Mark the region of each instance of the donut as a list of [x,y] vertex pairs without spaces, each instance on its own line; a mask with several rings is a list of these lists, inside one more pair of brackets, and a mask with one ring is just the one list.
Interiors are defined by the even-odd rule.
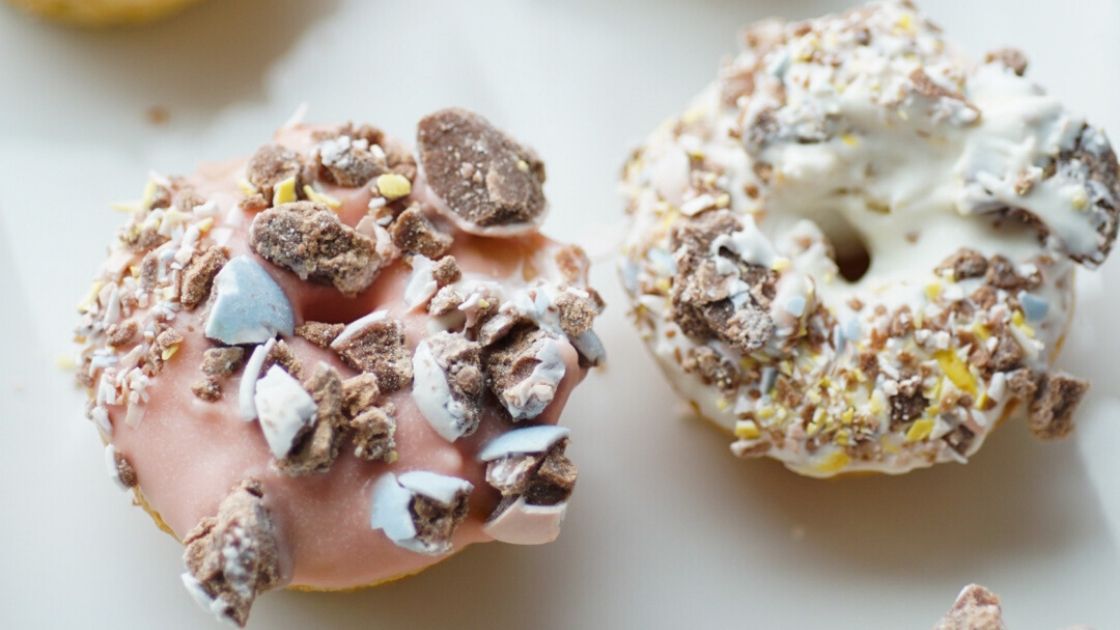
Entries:
[[949,611],[934,625],[933,630],[1005,630],[1006,626],[1003,619],[1001,602],[999,597],[986,588],[976,584],[969,584],[961,590]]
[[185,546],[183,584],[203,608],[243,626],[256,595],[281,586],[325,591],[372,585],[421,571],[473,543],[543,544],[557,538],[578,472],[566,455],[570,431],[556,424],[570,392],[605,355],[592,325],[605,304],[586,281],[590,261],[578,246],[558,244],[538,232],[547,210],[544,164],[535,153],[473,112],[448,108],[424,117],[418,124],[416,152],[371,125],[287,125],[247,160],[205,164],[191,177],[151,176],[141,201],[120,206],[129,216],[81,307],[79,382],[89,391],[88,416],[100,430],[110,475]]
[[62,22],[86,26],[104,26],[145,22],[165,17],[199,1],[197,0],[9,0],[12,4],[31,13]]
[[630,223],[619,267],[636,326],[667,377],[696,413],[735,435],[730,450],[742,458],[773,457],[798,474],[816,477],[865,472],[897,474],[943,462],[966,462],[1014,407],[1026,411],[1031,432],[1045,439],[1065,436],[1088,383],[1050,369],[1072,316],[1075,267],[1095,267],[1105,260],[1116,237],[1119,192],[1117,158],[1104,134],[1024,77],[1027,62],[1021,52],[1004,49],[972,61],[943,39],[942,31],[908,3],[883,2],[804,22],[766,21],[745,30],[743,49],[681,115],[662,124],[624,166],[622,184]]

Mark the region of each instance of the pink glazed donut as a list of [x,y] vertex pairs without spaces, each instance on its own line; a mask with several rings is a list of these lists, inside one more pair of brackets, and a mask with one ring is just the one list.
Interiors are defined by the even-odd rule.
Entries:
[[153,178],[117,239],[82,308],[80,381],[90,392],[88,415],[101,431],[110,472],[163,527],[185,543],[183,583],[199,603],[219,617],[244,625],[256,595],[274,588],[345,589],[376,584],[415,573],[473,543],[495,540],[517,544],[546,544],[557,537],[577,471],[564,454],[569,430],[555,426],[570,392],[605,355],[592,326],[604,303],[586,283],[589,260],[579,247],[555,243],[537,232],[546,210],[543,165],[535,153],[467,110],[448,109],[429,115],[419,123],[416,154],[371,126],[289,124],[248,160],[206,165],[190,178]]

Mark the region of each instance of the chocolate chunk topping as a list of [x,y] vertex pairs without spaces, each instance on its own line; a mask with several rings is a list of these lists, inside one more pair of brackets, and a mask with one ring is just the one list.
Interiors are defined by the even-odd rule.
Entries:
[[216,516],[203,518],[184,538],[185,549],[183,558],[189,574],[188,586],[199,598],[208,598],[207,607],[242,627],[246,624],[253,601],[259,594],[279,586],[282,580],[277,533],[271,514],[264,505],[262,484],[255,480],[247,480],[235,487],[222,501]]
[[222,398],[222,383],[225,378],[233,374],[236,370],[244,356],[244,349],[237,347],[229,347],[227,348],[214,348],[206,350],[203,355],[203,361],[200,369],[205,376],[202,380],[192,385],[192,392],[201,399],[212,402]]
[[739,386],[741,379],[739,371],[734,362],[707,346],[700,346],[688,351],[682,364],[682,368],[687,372],[696,372],[705,384],[713,384],[725,391],[733,391]]
[[[553,392],[536,392],[538,387],[525,388],[519,386],[533,375],[534,368],[542,361],[537,357],[545,344],[553,342],[550,334],[526,324],[515,329],[488,350],[484,363],[488,384],[495,395],[509,408],[517,409],[519,402],[524,402],[528,408],[521,417],[535,417],[551,399]],[[526,389],[532,390],[525,401],[518,401],[514,393]],[[538,393],[544,394],[543,398],[536,397]]]
[[598,306],[589,295],[582,295],[574,290],[567,290],[559,295],[555,305],[559,313],[560,328],[570,337],[577,337],[591,329],[595,318],[599,312]]
[[291,177],[295,180],[297,192],[302,189],[301,173],[303,166],[300,161],[298,154],[284,147],[272,143],[261,147],[251,158],[247,167],[247,179],[259,192],[266,204],[270,205],[274,192],[274,187],[281,182]]
[[521,145],[494,127],[482,116],[460,109],[444,109],[421,119],[418,128],[419,159],[432,189],[442,200],[464,229],[536,224],[543,216],[546,204],[542,187],[545,177],[543,164],[533,151]]
[[426,216],[419,205],[412,205],[399,215],[391,225],[389,231],[395,244],[403,250],[408,252],[420,254],[431,259],[436,259],[444,255],[450,248],[453,240],[451,236],[436,229]]
[[209,296],[213,279],[229,259],[229,251],[222,247],[213,246],[196,252],[183,273],[180,291],[180,303],[189,310],[194,308]]
[[376,176],[389,170],[383,150],[374,149],[381,140],[381,133],[371,127],[364,126],[355,131],[347,126],[340,130],[339,134],[331,138],[325,139],[317,146],[317,156],[319,168],[319,176],[326,181],[348,188],[360,187]]
[[1052,374],[1043,378],[1029,409],[1029,428],[1036,437],[1043,439],[1055,439],[1067,436],[1073,429],[1073,414],[1090,386],[1087,381],[1060,374]]
[[135,470],[126,457],[120,451],[114,451],[113,456],[117,478],[122,485],[126,488],[132,488],[138,486],[138,478]]
[[297,379],[301,378],[302,367],[299,360],[283,340],[278,340],[269,351],[261,367],[260,374],[266,374],[271,367],[278,365],[290,375]]
[[326,472],[336,460],[344,435],[345,418],[342,413],[343,393],[342,380],[337,370],[324,363],[318,363],[303,386],[317,405],[313,426],[295,439],[292,448],[284,458],[277,461],[278,468],[284,473],[294,476]]
[[354,417],[369,408],[375,405],[380,395],[380,390],[377,383],[377,378],[371,373],[366,372],[345,380],[343,384],[343,406],[345,414],[350,417]]
[[921,379],[918,375],[900,381],[898,387],[898,393],[889,398],[892,427],[916,419],[924,413],[930,402],[922,395]]
[[973,584],[966,587],[959,595],[953,606],[939,622],[934,626],[933,630],[1000,630],[1006,627],[1003,622],[1002,611],[999,598],[984,587]]
[[533,505],[556,505],[568,499],[573,489],[578,476],[578,471],[574,464],[564,455],[569,441],[565,439],[555,444],[547,453],[518,454],[500,458],[488,463],[486,473],[487,483],[499,491],[504,497],[491,518],[501,513],[519,497],[524,496],[526,503]]
[[133,340],[139,331],[139,325],[135,320],[131,319],[112,325],[106,330],[107,339],[107,343],[112,346],[122,346],[127,344]]
[[461,277],[461,271],[456,262],[456,259],[452,256],[445,256],[438,260],[432,270],[432,275],[439,288],[458,281]]
[[341,223],[337,216],[324,205],[310,202],[294,202],[274,207],[257,215],[253,221],[250,236],[250,244],[253,250],[262,257],[297,274],[301,279],[332,284],[345,295],[352,296],[366,289],[373,281],[384,262],[378,252],[372,239]]
[[416,533],[416,538],[427,546],[435,548],[440,548],[448,544],[456,528],[467,517],[468,509],[469,492],[458,492],[449,505],[444,504],[420,494],[414,494],[409,507]]
[[1019,76],[1023,76],[1028,66],[1028,60],[1024,53],[1020,50],[1013,48],[1002,48],[986,53],[984,60],[987,63],[999,62]]
[[377,378],[377,384],[382,392],[393,392],[409,384],[412,378],[411,356],[405,340],[403,325],[399,321],[388,319],[373,322],[341,343],[337,339],[331,346],[349,366],[360,371],[373,373]]
[[962,248],[941,263],[934,271],[940,272],[950,269],[956,281],[984,276],[988,269],[988,260],[976,250],[966,248]]
[[322,348],[327,348],[342,331],[346,326],[342,324],[330,324],[310,321],[296,326],[294,331],[296,335],[305,339],[313,344]]
[[359,458],[368,461],[381,461],[390,462],[395,461],[397,457],[395,439],[396,423],[392,416],[392,407],[388,405],[384,407],[370,407],[350,419],[348,424],[353,433],[354,454]]
[[986,277],[986,282],[994,287],[1012,292],[1016,292],[1020,290],[1029,290],[1037,287],[1040,281],[1037,277],[1028,278],[1018,275],[1012,262],[1003,256],[998,255],[991,258]]
[[482,371],[481,354],[482,348],[480,344],[469,340],[461,334],[446,332],[439,332],[427,338],[426,341],[437,366],[443,370],[451,397],[462,411],[462,420],[459,428],[459,435],[469,435],[475,432],[481,419],[481,399],[484,392],[485,379]]

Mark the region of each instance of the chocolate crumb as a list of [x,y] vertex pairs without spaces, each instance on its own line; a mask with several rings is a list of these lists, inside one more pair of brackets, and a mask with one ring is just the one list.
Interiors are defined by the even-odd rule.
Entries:
[[225,247],[212,246],[203,250],[196,251],[183,273],[180,291],[180,303],[189,310],[193,309],[210,295],[213,279],[229,260],[229,252]]
[[952,607],[940,621],[934,626],[933,630],[999,630],[1005,627],[1002,617],[1002,611],[999,598],[990,591],[979,585],[973,584],[966,587],[960,594]]
[[222,500],[216,516],[204,517],[184,538],[185,549],[183,558],[192,581],[188,586],[201,590],[198,595],[208,597],[210,609],[243,627],[247,621],[253,601],[261,593],[279,586],[282,580],[277,530],[270,512],[264,505],[264,489],[258,480],[245,480],[237,486]]
[[295,335],[305,339],[315,345],[322,348],[328,348],[333,341],[345,328],[345,324],[332,324],[309,321],[296,326],[295,331]]
[[301,378],[302,367],[300,362],[287,344],[282,340],[278,340],[269,351],[261,367],[260,374],[266,374],[271,367],[278,365],[290,375],[297,379]]
[[[529,325],[523,325],[513,330],[495,345],[489,348],[483,362],[490,388],[507,409],[511,407],[520,412],[518,417],[536,417],[551,400],[551,395],[544,391],[544,397],[538,397],[535,391],[524,400],[515,400],[519,385],[531,376],[536,366],[541,362],[538,356],[543,345],[551,342],[552,338],[548,333]],[[522,401],[525,405],[525,409],[516,409]]]
[[425,545],[435,548],[441,547],[449,542],[456,528],[467,517],[469,492],[458,492],[449,505],[442,503],[420,494],[415,493],[409,506],[416,533],[415,537]]
[[560,328],[570,337],[576,338],[591,329],[595,318],[599,311],[593,299],[589,296],[584,296],[573,290],[569,289],[560,294],[556,300],[555,305],[559,313]]
[[414,204],[401,213],[389,227],[389,231],[394,243],[404,251],[420,254],[428,258],[435,259],[440,258],[449,250],[453,240],[451,236],[436,229],[426,216],[419,205]]
[[292,177],[295,181],[297,194],[301,191],[303,182],[301,178],[303,166],[297,153],[274,143],[260,147],[250,160],[247,166],[247,179],[259,192],[266,207],[271,204],[274,194],[274,187],[281,182]]
[[429,314],[436,317],[446,315],[459,308],[464,303],[464,298],[453,286],[447,286],[438,290],[429,303],[428,308]]
[[284,458],[277,461],[278,468],[286,474],[294,476],[326,472],[337,458],[344,435],[345,418],[342,413],[343,393],[342,380],[337,370],[320,361],[303,385],[317,405],[313,427],[295,440],[292,448]]
[[988,269],[988,261],[980,252],[967,248],[962,248],[934,268],[937,273],[947,270],[952,270],[954,280],[961,280],[984,276]]
[[371,373],[365,372],[345,380],[342,385],[343,407],[345,414],[350,417],[355,417],[367,409],[374,406],[381,393],[377,383],[377,378]]
[[317,147],[317,154],[320,178],[343,187],[354,188],[362,186],[374,177],[387,172],[389,168],[383,152],[376,153],[371,149],[383,140],[381,132],[367,125],[360,126],[356,131],[349,125],[345,125],[334,137],[323,139]]
[[106,332],[108,345],[120,347],[127,344],[135,338],[139,331],[139,324],[133,319],[129,319],[124,321],[110,326]]
[[387,405],[383,407],[371,406],[349,420],[348,425],[353,433],[352,438],[355,456],[366,461],[377,461],[392,462],[397,458],[395,438],[396,424],[392,416],[392,406]]
[[687,351],[682,367],[686,372],[696,372],[705,384],[714,384],[724,391],[734,391],[740,384],[740,373],[734,362],[711,348],[706,346],[700,346]]
[[398,321],[389,318],[373,322],[341,343],[336,340],[332,346],[347,365],[359,371],[373,373],[377,378],[378,387],[384,392],[393,392],[409,384],[412,379],[411,355],[406,344],[403,325]]
[[899,381],[898,393],[889,398],[892,428],[915,419],[922,415],[930,403],[922,393],[921,377],[916,375]]
[[489,462],[486,471],[486,482],[499,491],[504,497],[490,517],[492,519],[499,515],[520,497],[524,497],[526,503],[532,505],[558,505],[569,498],[578,477],[578,469],[565,455],[568,439],[563,439],[551,447],[547,453],[515,454]]
[[489,123],[485,118],[466,110],[453,108],[439,111],[423,118],[418,125],[418,154],[430,186],[446,205],[448,210],[464,223],[482,228],[534,224],[543,216],[546,204],[542,186],[545,180],[544,165],[533,151],[521,145]]
[[132,488],[138,486],[138,478],[135,469],[124,455],[119,451],[115,451],[113,455],[117,478],[125,488]]
[[1021,368],[1007,375],[1007,387],[1009,392],[1015,397],[1023,401],[1028,402],[1033,401],[1039,388],[1040,375],[1027,368]]
[[214,348],[206,350],[203,355],[203,361],[200,369],[204,375],[204,379],[192,385],[191,389],[194,394],[201,399],[212,403],[222,397],[222,381],[235,372],[244,356],[244,349],[239,347],[228,347],[226,348]]
[[452,256],[444,256],[437,261],[432,270],[432,275],[438,287],[443,287],[458,281],[461,277],[461,271],[457,264],[456,259]]
[[1056,439],[1066,437],[1073,429],[1073,415],[1089,387],[1088,382],[1062,374],[1052,374],[1043,378],[1029,410],[1029,427],[1033,435],[1041,439]]
[[1026,278],[1017,274],[1011,261],[1005,257],[998,255],[991,258],[986,277],[986,282],[996,288],[1003,289],[1010,292],[1016,292],[1024,289],[1029,290],[1037,287],[1040,282],[1039,278]]
[[986,53],[984,60],[987,63],[999,62],[1019,76],[1023,76],[1028,66],[1028,61],[1026,56],[1021,50],[1013,48],[1002,48]]
[[337,215],[321,204],[306,201],[283,204],[262,212],[253,219],[250,235],[250,245],[255,252],[266,260],[290,270],[302,279],[332,284],[345,295],[352,296],[368,288],[385,262],[377,250],[374,240],[343,224]]

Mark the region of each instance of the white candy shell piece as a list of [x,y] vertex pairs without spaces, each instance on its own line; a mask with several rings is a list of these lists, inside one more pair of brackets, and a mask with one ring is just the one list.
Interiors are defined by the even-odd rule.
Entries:
[[447,441],[452,442],[465,435],[470,423],[465,418],[466,410],[463,405],[452,396],[446,373],[439,365],[432,354],[430,346],[426,339],[417,346],[413,359],[413,376],[412,397],[421,413],[436,432]]
[[372,529],[380,529],[396,545],[414,552],[429,555],[441,555],[451,550],[450,543],[429,543],[418,539],[416,530],[409,507],[414,495],[421,495],[449,507],[459,493],[470,493],[474,486],[469,482],[459,478],[423,471],[410,471],[399,476],[388,472],[378,480],[373,489],[370,525]]
[[214,280],[214,291],[216,296],[205,325],[205,336],[228,345],[263,343],[279,334],[291,336],[294,328],[294,317],[290,303],[280,287],[260,264],[248,256],[239,256],[229,261],[219,272]]
[[283,458],[289,453],[298,434],[311,423],[317,410],[317,404],[298,381],[279,366],[273,365],[266,375],[257,382],[254,397],[255,404],[262,430],[271,451],[276,458]]
[[567,501],[554,505],[531,505],[526,503],[524,497],[519,497],[516,501],[484,525],[483,531],[497,541],[511,544],[526,545],[535,545],[551,543],[559,536],[562,523],[566,514]]
[[257,382],[259,378],[261,369],[269,353],[276,344],[275,338],[270,338],[267,342],[254,348],[243,371],[239,385],[239,412],[243,420],[251,421],[257,418],[257,412],[254,397]]
[[569,436],[570,432],[569,428],[552,425],[542,425],[511,430],[488,442],[478,455],[478,461],[487,462],[513,455],[543,453],[552,448],[555,444]]
[[566,366],[559,346],[560,340],[555,338],[547,338],[540,346],[534,357],[538,362],[533,368],[529,376],[501,393],[499,397],[515,422],[526,419],[531,419],[540,415],[552,401],[560,383],[566,373]]
[[435,263],[430,259],[421,255],[414,255],[411,262],[412,266],[412,272],[404,290],[403,298],[409,310],[416,310],[428,302],[436,293],[438,286],[433,274]]
[[592,366],[598,366],[606,357],[606,351],[598,335],[592,330],[588,330],[578,336],[570,339],[572,344],[580,355]]

